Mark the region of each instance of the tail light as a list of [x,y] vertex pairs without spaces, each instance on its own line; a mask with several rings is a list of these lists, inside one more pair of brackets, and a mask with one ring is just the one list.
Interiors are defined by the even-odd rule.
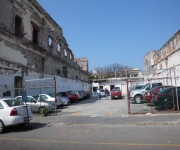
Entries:
[[17,108],[13,108],[10,113],[10,116],[14,116],[19,114],[18,113],[16,109]]

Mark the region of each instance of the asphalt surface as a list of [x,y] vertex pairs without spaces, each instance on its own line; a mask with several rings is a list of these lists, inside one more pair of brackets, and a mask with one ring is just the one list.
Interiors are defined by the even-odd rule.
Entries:
[[[167,112],[152,114],[148,112],[144,114],[127,114],[127,104],[125,99],[115,100],[107,100],[103,97],[99,102],[96,97],[92,97],[92,98],[84,100],[74,104],[58,109],[57,114],[53,113],[45,117],[44,117],[39,114],[34,114],[33,120],[24,128],[17,126],[7,128],[4,134],[0,134],[0,149],[5,150],[17,149],[20,150],[50,150],[48,149],[57,150],[57,149],[64,150],[110,150],[108,149],[117,150],[153,150],[180,150],[180,142],[179,138],[180,132],[179,128],[180,126],[180,114],[176,112]],[[135,105],[137,110],[147,109],[146,105]]]

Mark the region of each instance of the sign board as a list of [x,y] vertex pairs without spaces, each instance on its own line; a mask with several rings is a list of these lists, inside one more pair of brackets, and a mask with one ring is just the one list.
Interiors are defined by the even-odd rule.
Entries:
[[22,99],[23,101],[27,101],[28,100],[27,97],[27,93],[26,92],[22,92]]

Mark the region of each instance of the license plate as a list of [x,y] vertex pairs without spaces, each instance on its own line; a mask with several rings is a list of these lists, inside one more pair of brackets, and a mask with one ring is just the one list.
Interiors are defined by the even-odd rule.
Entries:
[[117,97],[119,96],[114,96]]

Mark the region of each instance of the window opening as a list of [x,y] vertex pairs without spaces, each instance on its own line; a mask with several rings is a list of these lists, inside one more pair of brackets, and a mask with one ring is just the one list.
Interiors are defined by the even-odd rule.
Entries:
[[67,51],[68,50],[64,49],[64,56],[67,56]]
[[61,70],[57,70],[57,74],[60,75],[61,74]]
[[49,46],[52,47],[53,45],[53,41],[52,37],[49,36],[48,41]]
[[57,51],[60,52],[60,45],[61,44],[57,43]]
[[5,91],[7,92],[3,92],[3,97],[7,96],[11,96],[11,91]]
[[20,17],[16,16],[15,19],[15,35],[20,38],[22,38],[22,19]]
[[38,29],[37,31],[34,27],[33,29],[33,44],[38,44]]

